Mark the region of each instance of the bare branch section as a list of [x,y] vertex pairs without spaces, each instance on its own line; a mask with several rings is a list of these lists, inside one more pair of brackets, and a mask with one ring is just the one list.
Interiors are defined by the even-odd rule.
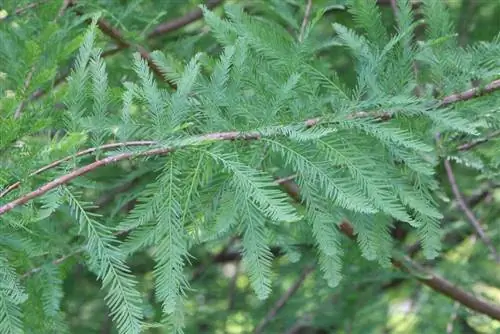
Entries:
[[[193,22],[202,18],[202,13],[201,9],[196,9],[177,19],[160,24],[153,29],[147,36],[148,40],[149,39],[155,38],[179,29]],[[208,0],[205,5],[208,9],[212,9],[223,3],[223,0]]]
[[[26,77],[25,81],[24,82],[24,89],[25,91],[28,90],[29,86],[30,86],[33,75],[36,69],[36,67],[34,66],[32,66]],[[14,113],[14,118],[16,119],[20,117],[21,117],[22,111],[23,111],[26,104],[26,100],[23,100],[16,109]]]
[[489,134],[484,138],[473,141],[459,146],[458,149],[460,151],[466,151],[471,149],[483,143],[485,143],[496,137],[499,137],[500,135],[500,129]]
[[312,0],[308,0],[306,7],[304,16],[301,27],[300,32],[299,38],[299,42],[302,42],[304,38],[305,30],[310,18],[312,6]]
[[[456,301],[472,310],[485,314],[496,320],[500,320],[500,305],[491,304],[461,289],[449,281],[425,269],[417,263],[412,260],[408,257],[404,259],[415,269],[420,273],[423,273],[426,277],[421,276],[417,277],[420,282],[437,292],[446,296]],[[408,271],[401,263],[394,261],[394,265],[404,271]]]
[[467,217],[470,223],[474,229],[483,242],[488,248],[495,259],[496,263],[500,263],[500,256],[493,244],[491,240],[488,236],[484,231],[479,222],[476,218],[474,214],[471,210],[467,205],[459,189],[450,163],[448,159],[445,159],[444,164],[446,171],[452,190],[457,201],[461,209]]
[[441,103],[441,106],[446,106],[457,102],[466,101],[474,98],[480,96],[493,92],[500,89],[500,80],[496,80],[491,82],[482,88],[480,87],[470,89],[461,93],[455,94],[450,95],[444,98]]
[[[56,167],[67,161],[71,160],[75,158],[80,157],[91,154],[99,150],[101,151],[119,148],[128,147],[147,146],[151,146],[157,144],[156,142],[152,141],[131,141],[129,142],[113,143],[87,149],[81,151],[72,156],[68,156],[62,159],[53,162],[29,174],[30,177],[40,174],[48,170]],[[21,182],[19,181],[14,183],[3,190],[0,194],[0,198],[4,197],[4,196],[20,186]]]
[[314,268],[313,266],[307,266],[303,271],[299,277],[289,289],[283,294],[261,322],[259,324],[253,332],[257,334],[263,332],[264,328],[275,318],[277,314],[285,305],[289,300],[298,290],[305,280],[309,275],[309,274],[313,272]]
[[[35,190],[16,199],[0,207],[0,215],[2,215],[18,206],[23,205],[33,199],[42,195],[59,186],[67,183],[80,176],[88,173],[98,168],[114,163],[136,157],[142,157],[168,154],[176,150],[184,148],[188,146],[187,146],[174,148],[175,147],[158,148],[140,152],[131,152],[123,153],[108,157],[94,162],[90,164],[74,170],[71,172],[55,179],[49,182]],[[251,132],[245,133],[234,131],[229,132],[222,132],[203,135],[193,139],[191,144],[199,144],[205,141],[220,141],[243,140],[257,140],[261,138],[260,132]],[[305,121],[304,124],[307,128],[315,125],[321,120],[317,118]],[[114,144],[118,146],[119,144]]]
[[139,52],[142,58],[146,60],[150,69],[163,81],[167,82],[171,87],[175,89],[176,87],[175,83],[171,81],[166,79],[161,71],[158,67],[153,61],[148,51],[143,46],[139,45],[135,45],[128,41],[124,38],[122,33],[116,28],[103,19],[99,19],[97,22],[98,28],[106,35],[113,39],[118,45],[121,48],[135,47]]

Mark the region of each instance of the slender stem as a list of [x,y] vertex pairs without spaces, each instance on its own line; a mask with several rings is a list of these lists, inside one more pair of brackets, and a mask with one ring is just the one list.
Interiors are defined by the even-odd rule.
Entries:
[[394,15],[397,21],[398,12],[397,0],[396,2],[396,0],[390,0],[390,4]]
[[496,80],[491,82],[482,88],[478,87],[470,89],[460,93],[450,95],[442,99],[441,106],[446,106],[458,102],[462,101],[466,101],[495,91],[500,89],[500,80]]
[[473,213],[469,208],[460,192],[450,163],[448,159],[445,159],[444,164],[446,171],[452,190],[457,201],[460,207],[466,216],[478,235],[486,246],[488,247],[491,253],[494,257],[497,263],[500,263],[500,256],[493,245],[491,240],[484,231],[479,222]]
[[[157,143],[153,141],[129,141],[131,142],[126,142],[106,144],[101,146],[87,149],[78,152],[74,155],[68,156],[62,159],[53,162],[29,174],[30,177],[36,175],[40,174],[48,170],[56,167],[65,162],[73,159],[79,157],[91,154],[99,150],[99,151],[106,150],[123,147],[142,146],[151,146]],[[4,197],[4,196],[20,186],[21,182],[19,181],[12,184],[3,190],[0,194],[0,198]]]
[[[123,153],[108,157],[74,170],[47,183],[33,191],[18,198],[4,205],[0,206],[0,215],[2,215],[18,206],[22,205],[37,197],[38,197],[59,186],[67,183],[80,176],[88,173],[100,167],[105,166],[110,164],[140,156],[151,156],[168,154],[176,150],[190,146],[188,144],[177,148],[171,147],[158,148],[140,152],[131,152]],[[261,134],[257,131],[245,133],[233,131],[229,132],[222,132],[203,135],[193,138],[192,144],[199,144],[205,141],[221,141],[244,140],[257,140],[261,138]],[[304,122],[305,127],[310,127],[315,125],[321,120],[318,118],[308,120]]]
[[500,136],[500,129],[489,134],[484,138],[479,139],[471,142],[460,145],[458,148],[459,151],[466,151],[471,149],[483,143],[485,143],[494,138]]
[[[416,277],[420,282],[437,292],[446,296],[456,301],[472,310],[485,314],[496,320],[500,320],[500,305],[492,304],[469,293],[461,289],[451,282],[425,269],[408,257],[405,257],[405,261],[411,265],[412,268],[418,272],[423,274]],[[404,271],[408,272],[407,268],[403,267],[401,263],[397,261],[393,261],[393,265]]]
[[[181,17],[162,23],[155,27],[148,36],[148,39],[153,39],[178,30],[191,23],[203,17],[200,9],[196,9]],[[126,41],[118,31],[119,30],[114,29],[114,33],[118,32],[118,35],[113,34],[114,38],[118,45],[116,48],[103,52],[101,56],[104,58],[115,54],[125,49],[129,48],[131,44]],[[64,82],[70,71],[65,71],[64,73],[60,73],[54,83],[54,87]],[[40,98],[48,92],[47,90],[39,89],[31,96],[31,101]],[[213,0],[207,2],[207,8],[213,8],[223,2],[223,0]],[[140,53],[142,49],[141,55],[144,55],[148,52],[143,48],[139,48]],[[106,28],[113,28],[105,21],[104,21]],[[155,71],[156,74],[161,74],[156,71]]]
[[273,320],[276,316],[278,312],[282,309],[289,300],[298,290],[309,275],[309,274],[313,272],[314,268],[313,266],[307,266],[302,272],[298,279],[294,283],[279,299],[275,304],[269,311],[263,320],[259,324],[254,331],[254,333],[262,333],[264,328],[268,325],[269,322]]
[[[193,22],[202,18],[202,12],[199,8],[190,12],[183,16],[161,24],[157,25],[147,36],[148,39],[152,39],[163,35],[179,29]],[[212,9],[221,4],[222,4],[223,0],[209,0],[205,4],[208,9]]]
[[60,8],[58,13],[58,17],[62,17],[67,9],[73,5],[73,0],[63,0],[63,3]]
[[141,57],[147,61],[148,65],[153,72],[160,78],[164,81],[168,83],[171,87],[175,89],[176,87],[175,83],[171,81],[165,79],[163,74],[159,68],[153,61],[148,51],[143,46],[139,45],[135,45],[124,38],[122,33],[115,27],[114,27],[104,19],[100,19],[97,21],[97,25],[101,31],[115,41],[120,48],[125,48],[134,47],[138,50]]
[[[36,69],[37,68],[33,65],[28,73],[26,78],[24,82],[24,91],[28,90],[29,86],[30,86],[33,75]],[[24,98],[16,109],[14,113],[14,118],[17,119],[20,117],[21,117],[22,111],[23,111],[26,104],[26,100]],[[25,94],[24,92],[23,95]]]
[[[22,7],[15,9],[14,14],[15,15],[20,15],[22,14],[26,11],[30,9],[35,8],[49,1],[47,0],[41,0],[39,1],[33,2],[26,5]],[[10,16],[5,17],[2,19],[0,19],[0,23],[3,20],[9,19],[12,15],[8,15]]]
[[[85,251],[85,247],[80,247],[74,251],[69,253],[54,260],[52,262],[53,265],[58,265],[62,263],[72,257],[84,252]],[[39,266],[41,267],[36,267],[24,273],[21,277],[21,279],[24,279],[35,274],[39,272],[43,269],[43,266]]]
[[306,27],[309,21],[310,16],[312,7],[312,0],[307,0],[307,3],[303,20],[301,26],[299,38],[299,42],[303,42]]

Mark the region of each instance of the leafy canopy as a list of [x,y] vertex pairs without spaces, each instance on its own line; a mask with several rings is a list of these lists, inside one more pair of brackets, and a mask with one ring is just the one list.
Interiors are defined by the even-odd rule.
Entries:
[[[61,60],[79,47],[66,86],[54,96],[65,103],[62,111],[28,109],[16,120],[11,113],[24,97],[20,80],[32,64],[36,68],[33,83],[42,84],[54,76],[57,62],[41,71],[42,38],[25,42],[26,53],[19,55],[20,47],[13,47],[21,38],[8,28],[2,28],[0,56],[10,65],[22,56],[19,66],[2,68],[10,78],[18,78],[16,99],[1,99],[0,146],[1,151],[0,182],[4,189],[14,180],[21,180],[21,195],[76,169],[109,158],[99,177],[92,167],[77,178],[46,190],[43,194],[1,216],[0,289],[0,333],[19,333],[41,328],[68,333],[61,307],[64,277],[70,269],[48,263],[38,275],[22,280],[18,272],[27,271],[60,254],[84,252],[84,265],[100,280],[110,314],[119,333],[137,333],[156,323],[145,320],[144,282],[131,271],[129,258],[145,253],[154,261],[154,287],[156,300],[160,303],[164,321],[176,331],[183,331],[185,302],[193,297],[187,272],[195,246],[220,244],[232,236],[240,236],[243,265],[255,295],[264,300],[273,292],[273,245],[278,244],[290,259],[301,251],[294,245],[311,243],[323,277],[332,289],[342,282],[345,243],[340,226],[346,221],[351,223],[363,258],[389,267],[395,251],[390,229],[395,221],[405,223],[417,232],[426,259],[434,259],[440,254],[441,222],[443,215],[438,198],[442,195],[435,170],[442,156],[470,165],[474,159],[451,149],[453,137],[472,138],[500,126],[498,111],[488,99],[452,104],[442,103],[443,96],[468,88],[471,80],[491,81],[498,76],[499,39],[463,48],[458,46],[444,5],[438,0],[424,1],[425,41],[413,42],[417,22],[413,16],[410,1],[398,1],[397,31],[388,31],[375,1],[349,1],[354,27],[331,23],[332,52],[348,52],[354,64],[355,85],[347,85],[317,56],[323,46],[314,37],[314,28],[323,18],[317,17],[307,27],[302,43],[276,22],[246,12],[241,5],[227,4],[222,18],[202,5],[203,18],[217,47],[215,51],[198,52],[182,64],[161,51],[151,52],[149,61],[138,53],[128,59],[131,72],[119,83],[102,57],[103,51],[98,44],[98,16],[83,33],[75,33]],[[135,202],[130,212],[102,210],[92,203],[96,193],[109,191],[111,184],[143,177],[144,181],[118,203]],[[29,174],[43,165],[89,147],[98,148],[90,155],[78,155],[35,177]],[[290,176],[300,190],[300,198],[293,202],[283,189],[283,177]],[[16,189],[2,197],[2,206],[20,196]],[[38,134],[53,127],[64,134],[50,137]],[[48,24],[40,35],[55,36],[56,28]],[[26,140],[21,148],[12,148],[12,141]],[[435,133],[440,133],[441,146],[435,146]],[[481,164],[478,168],[494,173],[494,169]],[[151,65],[158,69],[164,77],[155,76]],[[103,145],[115,142],[124,143],[110,148]],[[174,90],[164,82],[173,82]]]

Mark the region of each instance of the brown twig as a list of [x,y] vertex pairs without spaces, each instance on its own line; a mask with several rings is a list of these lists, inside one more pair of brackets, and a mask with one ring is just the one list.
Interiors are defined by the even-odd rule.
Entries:
[[62,17],[64,14],[67,8],[71,7],[73,4],[73,0],[63,0],[63,4],[61,6],[58,13],[58,17]]
[[460,145],[457,149],[460,151],[466,151],[471,149],[483,143],[485,143],[494,138],[498,136],[500,136],[500,129],[489,134],[484,138],[479,139],[471,142]]
[[[378,5],[383,5],[381,6],[387,5],[391,5],[392,7],[392,2],[395,0],[376,0]],[[416,6],[420,4],[422,2],[419,0],[410,0],[410,3],[412,6]]]
[[[24,86],[23,87],[25,91],[29,88],[29,86],[31,83],[32,78],[36,68],[34,64],[28,73],[26,78],[24,82]],[[19,105],[16,109],[14,113],[14,118],[17,119],[21,116],[22,111],[23,111],[26,104],[26,100],[24,99]]]
[[[49,1],[47,0],[41,0],[39,1],[30,3],[23,7],[18,8],[14,10],[14,15],[20,15],[24,13],[26,11],[30,9],[34,8],[47,2]],[[10,16],[7,16],[2,19],[0,19],[0,21],[5,20],[11,17],[13,15],[8,15]]]
[[[54,265],[58,265],[62,263],[72,257],[85,251],[85,247],[81,247],[74,251],[67,254],[56,259],[51,262]],[[43,269],[43,266],[39,266],[29,270],[29,271],[25,272],[21,277],[21,279],[24,279],[30,276],[39,272]]]
[[106,35],[113,39],[117,43],[118,47],[124,49],[124,48],[135,47],[139,52],[142,58],[147,61],[148,65],[153,72],[163,81],[167,82],[174,90],[176,87],[175,83],[171,81],[166,79],[161,71],[157,65],[153,61],[149,53],[143,46],[129,42],[124,38],[122,33],[116,28],[103,19],[98,19],[97,24],[98,28]]
[[[202,12],[199,8],[194,10],[179,18],[157,25],[147,36],[148,39],[152,39],[163,35],[179,29],[193,22],[202,18]],[[223,0],[208,0],[205,5],[208,9],[212,9],[221,4],[222,4]]]
[[[37,197],[41,196],[47,192],[80,176],[88,173],[100,167],[105,166],[110,164],[140,156],[144,157],[148,156],[163,155],[168,154],[176,150],[187,147],[188,145],[178,147],[170,147],[160,148],[139,152],[131,152],[123,153],[108,157],[94,162],[90,164],[74,170],[45,184],[37,189],[14,200],[0,207],[0,215],[2,215],[18,206],[22,205]],[[257,132],[252,132],[244,133],[236,131],[222,132],[208,134],[195,137],[191,143],[198,144],[207,141],[221,141],[244,140],[257,140],[261,138],[261,133]],[[319,123],[320,119],[316,118],[304,122],[305,127],[310,127]],[[117,143],[112,145],[118,147],[123,144]],[[144,145],[144,144],[138,141],[139,145]],[[151,142],[147,142],[149,146]],[[90,151],[97,149],[93,148]]]
[[74,179],[82,175],[89,173],[99,167],[108,165],[113,163],[131,158],[135,156],[147,156],[167,154],[174,150],[171,148],[165,148],[163,149],[159,149],[151,150],[137,154],[133,153],[124,153],[98,160],[90,164],[75,170],[68,174],[66,174],[49,182],[35,190],[16,199],[0,207],[0,215],[12,210],[16,207],[24,204],[37,197],[38,197],[59,186],[69,182]]
[[[470,309],[489,316],[494,319],[500,320],[500,306],[498,305],[492,304],[473,295],[461,289],[449,281],[425,269],[417,263],[412,260],[408,257],[405,257],[405,261],[409,263],[413,269],[425,275],[423,275],[416,277],[420,282],[437,292],[446,296],[456,301]],[[401,263],[393,260],[393,264],[398,268],[404,271],[409,272]]]
[[398,8],[397,1],[395,0],[390,0],[390,4],[394,15],[397,19],[398,13]]
[[[484,94],[492,92],[500,88],[500,80],[496,80],[486,86],[488,89],[481,94],[478,94],[479,90],[478,87],[464,92],[448,96],[442,99],[441,105],[446,105],[457,102],[467,100],[484,95]],[[387,120],[391,118],[390,113],[378,113],[378,114],[363,112],[358,112],[348,117],[351,118],[356,118],[371,117],[378,118],[382,120]],[[484,139],[480,140],[476,143],[465,144],[459,147],[460,150],[465,150],[477,145],[499,135],[500,135],[500,130],[493,133],[488,136],[489,139]],[[17,188],[19,184],[15,185],[12,185],[7,188],[0,194],[0,198],[5,196],[6,192],[10,192],[12,187]],[[319,118],[317,118],[306,121],[306,126],[310,126],[319,122]],[[73,156],[65,158],[66,159],[55,163],[57,165],[74,157]],[[44,170],[54,167],[50,164],[42,168]],[[98,148],[89,149],[90,154]],[[124,145],[124,143],[110,144],[111,145]],[[151,141],[148,145],[152,145],[155,143]],[[38,174],[40,172],[38,171],[30,175]],[[82,150],[81,155],[88,154],[83,152]]]
[[442,99],[441,106],[446,106],[454,103],[459,102],[467,101],[474,98],[490,93],[500,89],[500,80],[496,80],[491,82],[482,88],[478,87],[470,89],[460,93],[450,95]]
[[[36,175],[40,174],[48,170],[56,167],[65,162],[73,159],[79,157],[91,154],[97,151],[108,150],[118,148],[140,146],[151,146],[157,143],[153,141],[131,141],[129,142],[115,143],[107,144],[97,147],[86,149],[79,152],[75,154],[53,162],[29,174],[30,177]],[[12,184],[3,190],[0,194],[0,198],[4,197],[7,194],[20,186],[21,182],[19,181]]]
[[474,215],[467,205],[461,194],[457,183],[450,163],[448,159],[445,159],[444,164],[446,171],[452,190],[457,201],[460,207],[466,216],[467,216],[468,220],[476,232],[483,242],[489,249],[491,253],[494,257],[497,263],[500,263],[500,256],[493,245],[491,240],[484,231],[481,226],[479,222]]
[[312,7],[312,0],[308,0],[307,3],[303,20],[301,25],[299,38],[299,42],[303,42],[306,27],[309,21],[310,16]]
[[286,291],[269,311],[265,317],[254,330],[254,333],[262,333],[263,330],[272,319],[275,318],[280,309],[283,308],[288,301],[298,290],[310,273],[313,272],[314,268],[313,266],[307,266],[303,271],[299,277],[291,287]]
[[[148,39],[153,39],[180,29],[189,24],[201,18],[202,17],[200,9],[196,9],[179,18],[174,19],[160,24],[154,28],[148,36]],[[121,34],[115,29],[114,33],[118,32],[118,35],[112,35],[116,38],[119,38],[119,40],[114,39],[118,45],[117,47],[103,52],[100,57],[104,58],[113,55],[125,49],[130,47],[130,45],[125,39],[121,38]],[[54,87],[64,82],[71,71],[66,71],[65,73],[60,73],[54,83]],[[47,93],[47,90],[39,89],[31,96],[31,100],[38,99]],[[207,8],[213,8],[223,2],[223,0],[207,1]],[[144,58],[147,52],[146,49],[143,48],[138,50]],[[103,26],[107,28],[113,28],[105,21]],[[158,70],[155,66],[156,69],[155,73],[159,75]],[[148,64],[150,63],[147,58]]]

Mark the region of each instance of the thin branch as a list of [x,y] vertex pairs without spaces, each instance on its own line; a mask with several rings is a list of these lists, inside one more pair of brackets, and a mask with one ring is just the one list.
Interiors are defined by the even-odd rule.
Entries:
[[[202,13],[200,9],[196,9],[179,18],[174,19],[160,24],[154,28],[152,32],[148,35],[148,39],[152,39],[178,30],[202,17]],[[116,38],[119,38],[119,41],[114,39],[118,45],[116,48],[102,52],[101,57],[104,58],[113,55],[125,49],[130,47],[130,45],[125,39],[121,38],[121,35],[118,31],[118,35],[112,35]],[[70,71],[66,71],[58,75],[56,81],[55,79],[54,87],[64,82]],[[31,100],[38,99],[47,93],[47,90],[39,89],[31,96]],[[219,0],[215,1],[213,0],[207,2],[207,8],[213,8],[223,2],[223,0]],[[146,54],[148,52],[142,47],[142,54]],[[104,26],[110,26],[104,21]],[[116,28],[114,32],[117,32]]]
[[[416,270],[419,274],[416,278],[422,283],[435,291],[448,297],[456,301],[470,309],[489,316],[494,319],[500,320],[500,305],[492,304],[469,293],[461,289],[449,281],[425,269],[408,257],[404,257],[404,261],[408,263],[412,268],[412,270]],[[410,271],[400,263],[402,262],[394,260],[393,263],[396,267],[406,272]]]
[[[40,174],[48,170],[56,167],[65,162],[81,156],[89,155],[97,151],[108,150],[118,148],[140,146],[152,146],[158,143],[154,141],[129,141],[131,142],[126,142],[106,144],[101,146],[87,149],[80,151],[75,154],[53,162],[29,174],[29,177]],[[12,184],[3,190],[0,194],[0,198],[4,197],[4,196],[20,186],[21,182],[19,181]]]
[[163,81],[167,82],[171,87],[175,89],[176,87],[175,83],[171,81],[166,79],[161,71],[157,65],[153,61],[149,53],[143,46],[129,42],[124,38],[122,33],[115,27],[114,27],[104,19],[98,19],[97,24],[98,28],[106,35],[113,39],[117,43],[118,47],[123,48],[135,47],[139,52],[142,58],[146,60],[150,69]]
[[[386,5],[391,5],[392,7],[392,2],[395,0],[375,0],[377,1],[377,5],[385,6]],[[418,6],[421,2],[421,0],[410,0],[410,4],[413,6]]]
[[[486,93],[492,92],[495,90],[500,89],[500,80],[496,80],[486,86],[489,90],[483,92],[483,94],[479,94],[471,93],[471,91],[479,92],[478,87],[461,93],[451,95],[446,97],[442,100],[441,105],[446,105],[457,102],[466,100],[484,95]],[[391,118],[390,113],[380,113],[376,114],[364,112],[357,112],[350,116],[350,118],[360,118],[373,116],[382,120],[387,120]],[[486,139],[481,139],[476,142],[468,143],[463,145],[458,148],[460,150],[466,150],[487,141],[492,138],[500,135],[500,130],[498,130],[489,135]],[[94,148],[77,153],[77,156],[93,153],[96,149],[106,149],[106,146],[110,147],[114,145],[121,146],[133,146],[132,142],[128,143],[121,143],[105,145],[98,148]],[[71,156],[59,161],[50,164],[29,175],[34,175],[56,166],[65,161],[72,159],[75,156]],[[10,186],[0,193],[0,198],[4,196],[8,192],[18,187],[19,183],[17,183]],[[137,145],[154,145],[156,142],[137,142]],[[311,122],[315,124],[320,121],[317,119],[312,119],[306,122]]]
[[309,21],[310,16],[312,7],[312,0],[308,0],[306,7],[304,17],[301,26],[299,38],[299,42],[303,42],[306,27]]
[[[157,25],[147,36],[148,39],[152,39],[163,35],[179,29],[193,22],[202,18],[202,12],[199,8],[194,10],[179,18]],[[205,5],[208,9],[212,9],[221,4],[222,4],[223,0],[208,0]]]
[[397,21],[398,12],[398,8],[397,1],[395,0],[390,0],[390,4],[394,15]]
[[[80,176],[88,173],[100,167],[121,161],[141,156],[143,157],[168,154],[176,150],[184,148],[190,145],[186,145],[178,147],[172,147],[158,148],[141,152],[129,152],[119,154],[102,159],[80,168],[76,169],[69,173],[55,179],[49,182],[35,190],[16,199],[0,207],[0,215],[2,215],[18,206],[22,205],[37,197],[41,196],[47,192]],[[203,135],[193,138],[192,144],[199,144],[208,141],[221,141],[244,140],[257,140],[261,138],[261,133],[257,132],[252,132],[244,133],[236,131],[222,132]],[[320,118],[306,120],[303,124],[307,127],[311,127],[319,123]],[[119,146],[121,144],[110,144]]]
[[70,69],[67,69],[62,72],[59,73],[54,80],[52,87],[48,89],[43,89],[41,88],[37,90],[31,95],[30,99],[31,101],[36,100],[47,94],[50,89],[56,87],[65,82],[70,73]]
[[164,148],[162,149],[157,149],[135,154],[137,153],[124,153],[98,160],[90,164],[75,170],[68,174],[64,175],[49,182],[35,190],[16,199],[0,207],[0,215],[12,210],[16,207],[24,204],[35,198],[40,196],[55,188],[68,182],[82,175],[89,173],[99,167],[108,165],[120,161],[132,158],[136,156],[147,156],[167,154],[173,151],[173,148]]
[[459,146],[458,149],[460,151],[466,151],[471,149],[483,143],[485,143],[494,138],[500,136],[500,129],[489,134],[484,138],[479,139]]
[[[471,208],[475,207],[490,196],[494,186],[491,186],[471,196],[465,200],[467,206]],[[465,240],[463,229],[459,230],[461,231],[452,230],[444,235],[442,238],[442,242],[446,244],[450,242],[460,242]],[[414,257],[422,248],[420,240],[407,247],[406,252],[410,257]],[[442,221],[444,223],[453,219],[449,217],[444,217]]]
[[314,266],[307,266],[293,285],[284,293],[267,314],[263,320],[259,324],[254,331],[254,333],[262,333],[263,330],[272,319],[275,318],[280,309],[283,308],[288,301],[298,290],[305,280],[314,269]]
[[500,89],[500,80],[495,80],[483,87],[485,88],[478,87],[470,89],[461,93],[453,94],[446,97],[442,99],[441,106],[446,106],[458,102],[462,101],[466,101],[480,96],[493,92]]
[[[44,4],[45,3],[49,1],[47,0],[41,0],[39,1],[30,3],[22,7],[15,9],[14,14],[15,16],[23,14],[26,11],[30,9],[35,8],[40,5]],[[14,15],[10,15],[0,19],[0,21],[9,19]]]
[[58,17],[62,17],[67,9],[73,5],[73,0],[63,0],[63,3],[58,13]]
[[[62,263],[72,257],[85,251],[85,247],[81,247],[76,250],[67,254],[56,259],[51,262],[54,265],[58,265]],[[39,266],[32,269],[24,273],[21,277],[21,279],[24,279],[39,272],[43,269],[43,266]]]
[[446,171],[452,190],[457,201],[460,207],[467,217],[471,225],[472,225],[476,232],[483,242],[489,249],[491,253],[494,257],[496,262],[500,264],[500,256],[493,245],[491,240],[484,231],[472,211],[470,210],[461,194],[457,183],[450,163],[448,159],[445,159],[444,164]]
[[[32,78],[34,73],[36,69],[37,68],[33,65],[29,72],[28,73],[26,78],[24,82],[24,86],[23,87],[24,91],[26,91],[31,83]],[[22,116],[21,115],[22,111],[23,111],[26,104],[26,100],[24,98],[16,109],[14,113],[14,118],[17,119]]]

